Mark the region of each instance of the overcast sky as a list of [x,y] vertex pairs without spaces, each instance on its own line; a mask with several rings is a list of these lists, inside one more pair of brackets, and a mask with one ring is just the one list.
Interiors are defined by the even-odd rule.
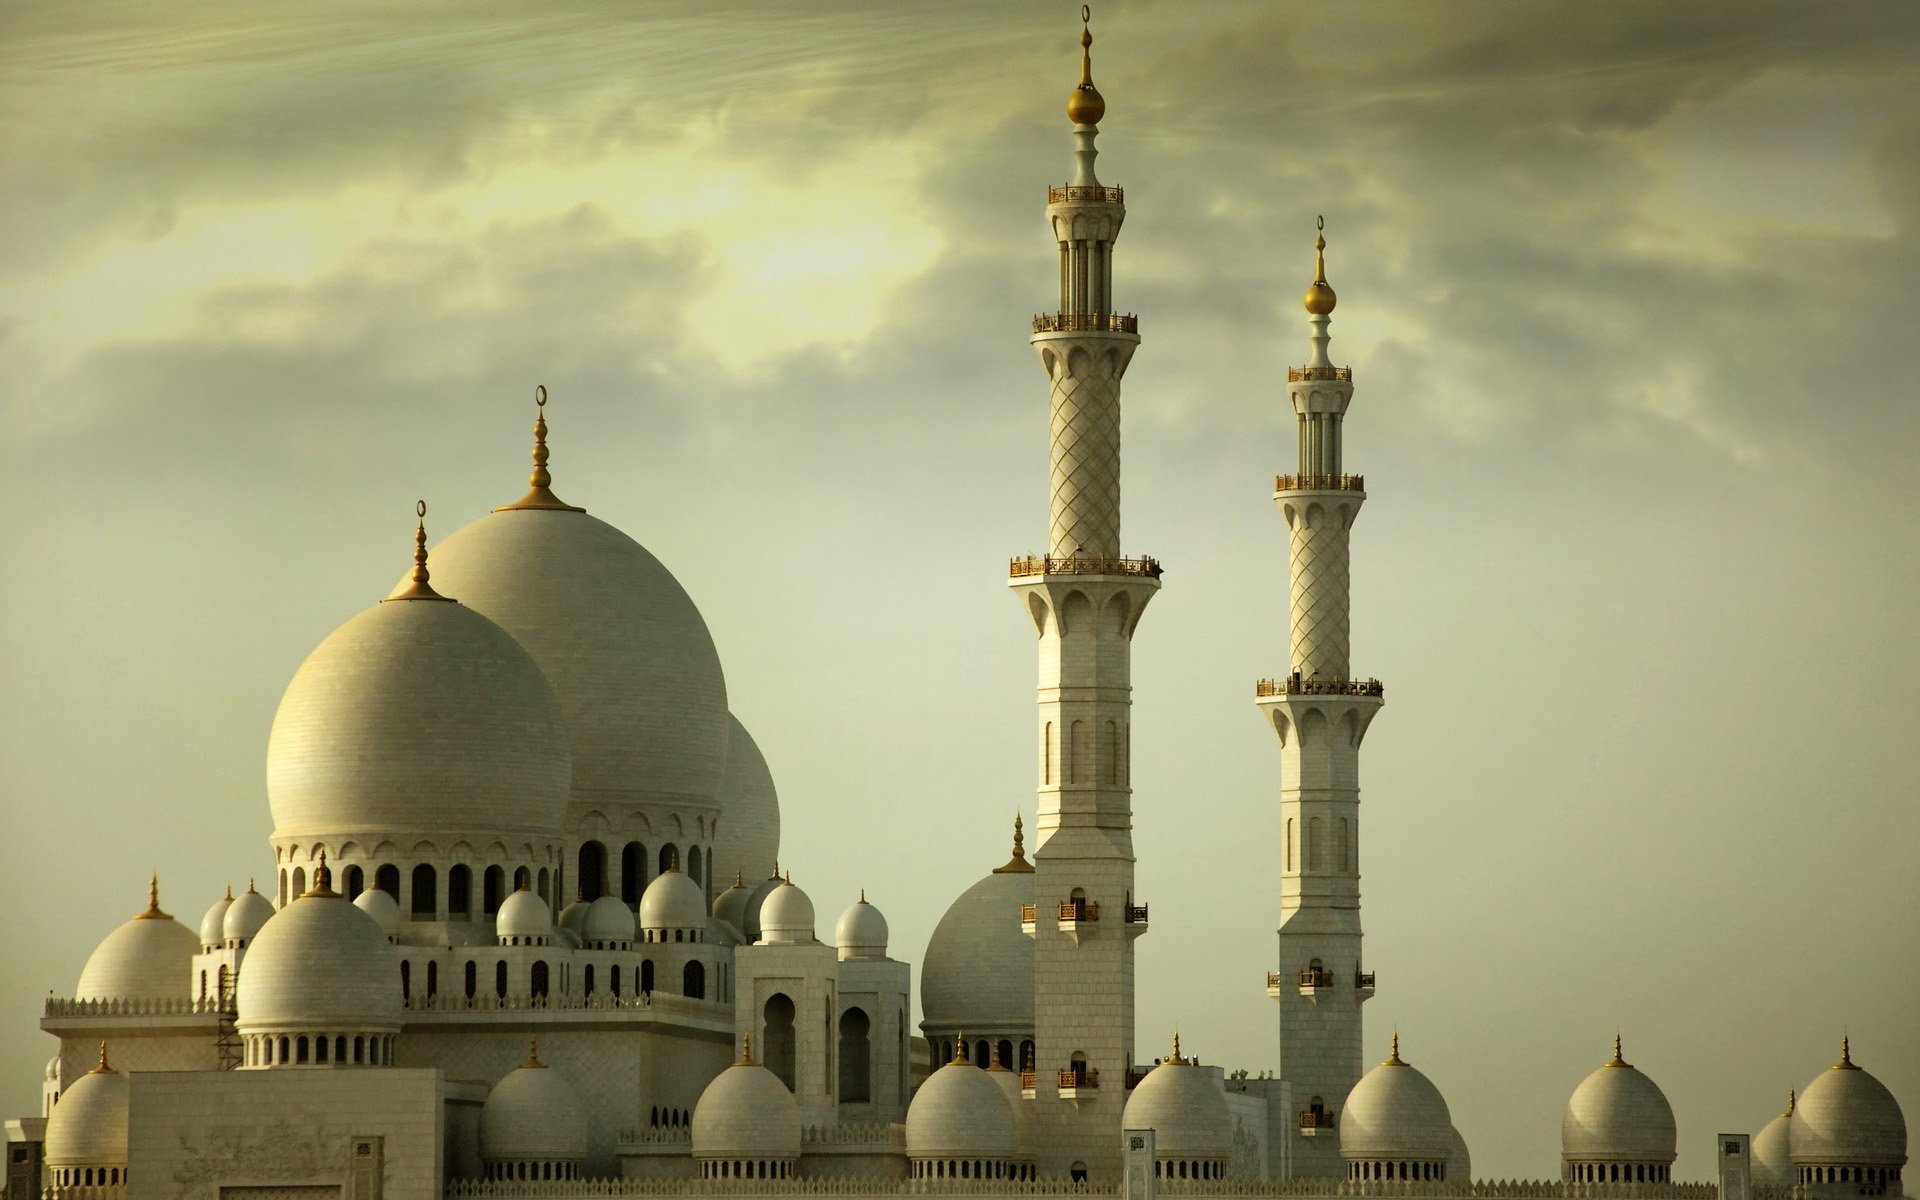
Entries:
[[[1920,1119],[1920,736],[1916,451],[1920,451],[1920,6],[1881,4],[1098,4],[1103,180],[1128,188],[1114,287],[1144,335],[1125,386],[1125,550],[1163,559],[1166,583],[1135,636],[1135,844],[1153,931],[1138,943],[1138,1045],[1155,1053],[1175,1025],[1205,1062],[1273,1067],[1278,754],[1253,705],[1252,681],[1285,671],[1285,533],[1269,482],[1294,462],[1283,369],[1304,359],[1314,215],[1326,214],[1335,358],[1356,370],[1346,457],[1371,494],[1354,536],[1354,667],[1388,684],[1363,754],[1368,1061],[1391,1034],[1444,1091],[1482,1177],[1557,1177],[1559,1108],[1616,1032],[1677,1108],[1683,1176],[1709,1177],[1713,1133],[1756,1129],[1836,1055],[1841,1034]],[[917,962],[945,903],[1005,856],[1012,815],[1033,812],[1033,635],[1004,583],[1006,557],[1045,547],[1046,391],[1026,323],[1057,300],[1043,186],[1068,177],[1078,4],[273,4],[10,3],[0,15],[0,434],[6,450],[0,747],[9,959],[0,992],[5,1111],[36,1112],[43,996],[69,994],[93,943],[139,907],[156,866],[167,908],[192,923],[225,885],[269,874],[264,742],[281,690],[312,646],[387,590],[407,565],[416,497],[436,538],[523,492],[533,385],[549,386],[556,490],[652,548],[700,603],[724,658],[732,706],[764,748],[782,792],[785,863],[829,922],[863,885],[891,920],[896,955]]]

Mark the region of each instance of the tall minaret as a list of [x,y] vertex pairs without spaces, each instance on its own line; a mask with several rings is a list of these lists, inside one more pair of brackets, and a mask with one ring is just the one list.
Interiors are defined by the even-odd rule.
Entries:
[[1290,670],[1286,678],[1260,682],[1256,699],[1279,739],[1282,753],[1282,891],[1278,971],[1269,976],[1268,992],[1279,999],[1279,1074],[1292,1085],[1296,1112],[1287,1119],[1294,1176],[1337,1178],[1344,1173],[1337,1140],[1338,1114],[1362,1072],[1362,1003],[1373,994],[1373,976],[1363,973],[1358,881],[1358,752],[1370,722],[1383,702],[1380,682],[1352,678],[1349,665],[1349,532],[1365,497],[1363,477],[1343,473],[1341,427],[1353,391],[1351,369],[1333,366],[1326,353],[1335,294],[1325,279],[1324,236],[1316,238],[1316,275],[1305,296],[1312,350],[1308,364],[1288,371],[1288,392],[1298,424],[1298,473],[1275,478],[1275,497],[1290,534]]
[[1111,253],[1124,217],[1123,192],[1097,180],[1095,139],[1105,103],[1091,81],[1090,32],[1083,29],[1081,80],[1066,102],[1076,144],[1073,182],[1049,188],[1047,217],[1061,257],[1059,311],[1035,317],[1032,340],[1051,383],[1049,553],[1012,562],[1011,580],[1038,634],[1038,845],[1034,855],[1034,908],[1022,921],[1035,940],[1035,1061],[1031,1066],[1040,1172],[1050,1178],[1083,1172],[1095,1183],[1117,1184],[1121,1176],[1121,1120],[1133,1047],[1133,939],[1146,929],[1146,912],[1133,895],[1129,762],[1130,640],[1142,610],[1159,587],[1158,563],[1122,557],[1120,538],[1120,380],[1138,343],[1136,317],[1113,312]]

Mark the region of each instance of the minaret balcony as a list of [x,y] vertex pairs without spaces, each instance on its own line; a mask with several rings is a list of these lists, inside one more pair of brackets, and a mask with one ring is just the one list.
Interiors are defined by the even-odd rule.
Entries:
[[1346,491],[1365,492],[1364,475],[1332,474],[1309,474],[1303,475],[1283,474],[1275,476],[1274,489],[1276,493],[1294,491]]
[[1036,1098],[1037,1084],[1037,1073],[1029,1070],[1020,1072],[1020,1090],[1023,1099],[1031,1100]]
[[1069,185],[1048,186],[1048,204],[1073,203],[1124,203],[1124,191],[1123,187],[1098,185]]
[[1089,575],[1138,576],[1157,579],[1162,575],[1161,564],[1151,557],[1128,558],[1078,554],[1067,556],[1030,556],[1011,558],[1009,570],[1010,578],[1021,578],[1048,575]]
[[1332,971],[1308,969],[1299,972],[1297,978],[1298,991],[1303,997],[1316,998],[1323,993],[1329,993],[1334,989],[1336,981]]
[[1125,931],[1129,937],[1136,937],[1146,932],[1149,926],[1149,906],[1144,904],[1134,904],[1129,902],[1125,907]]
[[1035,315],[1031,331],[1036,334],[1049,333],[1088,332],[1138,334],[1138,318],[1136,314],[1109,313],[1053,313]]
[[1266,990],[1270,998],[1278,999],[1282,996],[1283,977],[1280,972],[1268,971],[1266,975]]
[[1099,1071],[1091,1066],[1072,1069],[1059,1070],[1057,1078],[1058,1093],[1061,1099],[1077,1103],[1097,1099],[1099,1094]]
[[1334,1112],[1316,1109],[1306,1109],[1299,1113],[1299,1130],[1302,1137],[1331,1136],[1336,1135],[1336,1125]]
[[1077,942],[1083,937],[1089,937],[1097,932],[1100,913],[1098,902],[1084,900],[1070,900],[1059,903],[1057,913],[1058,928]]
[[1021,904],[1020,909],[1020,921],[1022,930],[1027,936],[1032,937],[1036,935],[1037,913],[1037,906],[1033,904]]
[[1355,979],[1355,989],[1360,998],[1364,1000],[1371,997],[1375,993],[1376,974],[1372,972],[1356,972]]
[[1318,366],[1290,367],[1288,373],[1288,382],[1325,381],[1351,382],[1353,377],[1351,367]]
[[1296,695],[1339,695],[1381,698],[1384,694],[1384,685],[1377,679],[1343,679],[1303,678],[1297,672],[1282,679],[1263,679],[1256,682],[1256,698],[1265,698]]

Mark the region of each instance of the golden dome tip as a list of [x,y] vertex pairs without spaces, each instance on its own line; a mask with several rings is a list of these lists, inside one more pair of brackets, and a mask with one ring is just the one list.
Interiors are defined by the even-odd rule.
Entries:
[[450,598],[442,596],[431,587],[424,520],[427,510],[426,502],[422,499],[416,503],[417,525],[415,539],[414,566],[406,585],[387,597],[383,602],[402,601],[430,601],[453,602]]
[[536,412],[532,457],[534,465],[529,477],[530,490],[516,503],[496,508],[495,512],[530,509],[577,512],[584,512],[584,508],[568,505],[551,491],[552,478],[547,465],[550,456],[546,443],[548,429],[543,416],[548,397],[545,385],[537,385],[535,390]]
[[1090,29],[1090,7],[1082,5],[1083,30],[1080,42],[1082,49],[1081,78],[1067,100],[1066,112],[1071,122],[1077,125],[1097,125],[1105,113],[1104,100],[1091,79],[1090,47],[1092,43]]
[[1304,294],[1303,303],[1306,310],[1312,316],[1327,316],[1333,311],[1337,303],[1337,296],[1325,278],[1324,251],[1326,244],[1324,237],[1324,217],[1316,217],[1316,229],[1322,232],[1317,234],[1315,243],[1316,255],[1316,277]]

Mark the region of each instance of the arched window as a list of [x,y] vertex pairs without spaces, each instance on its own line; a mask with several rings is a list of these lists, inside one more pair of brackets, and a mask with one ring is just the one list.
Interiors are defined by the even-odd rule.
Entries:
[[1116,722],[1108,721],[1105,725],[1105,760],[1106,782],[1110,784],[1118,784],[1118,736]]
[[589,996],[593,995],[595,978],[593,964],[588,964],[584,966],[583,977],[583,994]]
[[1285,870],[1290,871],[1294,870],[1294,819],[1290,817],[1285,822],[1284,840],[1285,858]]
[[662,844],[658,854],[658,867],[660,874],[679,866],[678,848],[673,843]]
[[621,967],[615,963],[610,969],[610,990],[613,996],[617,997],[621,995],[622,982],[621,975]]
[[427,996],[431,998],[437,995],[437,962],[430,960],[427,964]]
[[400,894],[400,878],[398,866],[391,864],[384,864],[377,868],[375,874],[375,887],[385,892],[397,902]]
[[686,869],[690,879],[697,884],[704,884],[702,855],[699,846],[689,846],[688,851],[688,856]]
[[995,1062],[1004,1069],[1014,1070],[1014,1048],[1011,1040],[1003,1039],[997,1043],[995,1055]]
[[464,965],[464,996],[469,1002],[474,999],[477,988],[477,963],[470,960]]
[[690,998],[705,999],[705,969],[702,963],[690,960],[685,966],[683,973],[683,995]]
[[1309,870],[1318,870],[1322,868],[1323,819],[1317,816],[1308,820],[1305,847],[1306,864]]
[[538,874],[536,890],[542,900],[552,906],[552,897],[550,893],[550,874],[547,868],[541,868]]
[[1043,746],[1042,750],[1043,784],[1049,785],[1053,783],[1054,738],[1054,728],[1052,722],[1045,722],[1043,729]]
[[1344,873],[1351,870],[1349,827],[1349,819],[1345,817],[1338,818],[1335,863],[1336,868]]
[[639,991],[644,994],[650,994],[654,987],[654,963],[650,958],[642,962],[640,970]]
[[433,866],[422,863],[413,868],[411,879],[411,898],[410,911],[414,918],[433,918],[437,911],[437,878]]
[[845,1103],[864,1103],[872,1101],[870,1018],[860,1007],[850,1007],[842,1014],[839,1024],[839,1099]]
[[1077,1050],[1072,1053],[1069,1068],[1075,1081],[1081,1083],[1086,1082],[1088,1067],[1086,1056],[1083,1052]]
[[503,959],[496,963],[495,982],[496,996],[501,999],[506,998],[508,991],[508,965]]
[[621,878],[620,891],[622,900],[631,908],[636,908],[645,885],[646,852],[644,845],[636,841],[627,843],[621,852]]
[[783,993],[775,993],[764,1006],[762,1041],[764,1048],[763,1064],[791,1090],[795,1090],[795,1007],[792,999]]
[[345,898],[351,901],[356,899],[364,892],[364,873],[361,867],[357,865],[351,865],[346,868],[342,874]]
[[607,884],[607,850],[602,842],[590,839],[580,845],[577,856],[578,866],[577,884],[581,898],[590,901],[598,898],[605,893]]
[[483,875],[482,898],[482,915],[490,919],[495,916],[504,898],[505,873],[502,867],[495,865],[487,867]]
[[530,994],[537,998],[544,998],[548,995],[549,979],[549,970],[548,965],[544,960],[532,963],[530,978]]
[[1090,777],[1091,756],[1085,722],[1076,720],[1070,723],[1068,730],[1068,761],[1065,780],[1069,785],[1082,782]]
[[402,987],[403,1003],[410,998],[411,978],[410,961],[402,960],[400,964],[400,970]]
[[1020,1046],[1020,1070],[1031,1071],[1035,1066],[1035,1042],[1031,1039],[1023,1039]]
[[449,869],[447,907],[449,916],[456,919],[465,919],[469,917],[471,909],[471,868],[465,864],[456,864]]
[[295,868],[292,873],[290,884],[291,898],[299,898],[306,890],[306,876],[303,868]]
[[969,1061],[983,1070],[990,1065],[989,1055],[990,1051],[989,1044],[986,1040],[980,1040],[975,1043],[974,1051]]

